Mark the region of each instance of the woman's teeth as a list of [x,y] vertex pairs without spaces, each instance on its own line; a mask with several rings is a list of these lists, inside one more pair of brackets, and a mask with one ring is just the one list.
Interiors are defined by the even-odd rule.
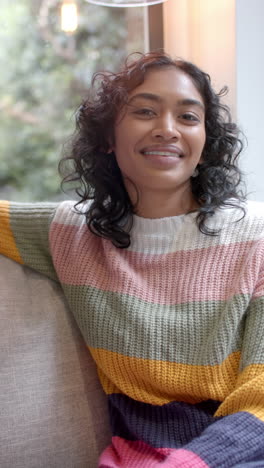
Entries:
[[144,151],[144,154],[147,155],[156,155],[167,156],[178,157],[182,157],[182,155],[180,155],[174,152],[162,151]]

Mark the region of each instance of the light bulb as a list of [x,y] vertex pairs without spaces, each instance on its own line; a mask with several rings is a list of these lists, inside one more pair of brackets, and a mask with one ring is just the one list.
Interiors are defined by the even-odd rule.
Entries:
[[77,6],[75,2],[73,1],[64,1],[61,6],[61,29],[66,32],[75,32],[78,26],[78,17]]

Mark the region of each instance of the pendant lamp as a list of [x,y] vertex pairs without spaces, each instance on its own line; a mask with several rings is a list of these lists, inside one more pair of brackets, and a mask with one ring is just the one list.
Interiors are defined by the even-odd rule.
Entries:
[[163,3],[168,0],[85,0],[89,3],[102,6],[115,7],[138,7],[149,6],[157,4]]

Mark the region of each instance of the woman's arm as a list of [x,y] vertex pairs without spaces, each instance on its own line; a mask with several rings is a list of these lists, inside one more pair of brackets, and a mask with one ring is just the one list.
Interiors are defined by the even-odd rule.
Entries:
[[57,207],[57,203],[16,203],[5,201],[0,201],[0,254],[4,255],[21,264],[28,266],[41,273],[57,281],[57,276],[53,264],[49,247],[49,230],[51,222]]
[[[198,437],[185,446],[183,450],[176,450],[174,467],[204,467],[203,463],[210,468],[229,468],[239,466],[264,466],[264,264],[260,268],[258,282],[256,286],[246,314],[240,361],[240,367],[235,388],[219,407],[215,415],[219,420],[212,424]],[[255,258],[263,258],[263,243],[259,242],[255,248]],[[201,465],[192,465],[191,459],[194,453],[201,459]]]

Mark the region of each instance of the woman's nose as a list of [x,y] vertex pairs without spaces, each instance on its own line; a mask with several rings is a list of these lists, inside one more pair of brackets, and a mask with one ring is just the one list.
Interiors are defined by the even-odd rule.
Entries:
[[170,114],[168,114],[155,121],[156,124],[152,131],[152,136],[156,138],[163,138],[164,140],[177,139],[178,139],[180,135],[175,118]]

